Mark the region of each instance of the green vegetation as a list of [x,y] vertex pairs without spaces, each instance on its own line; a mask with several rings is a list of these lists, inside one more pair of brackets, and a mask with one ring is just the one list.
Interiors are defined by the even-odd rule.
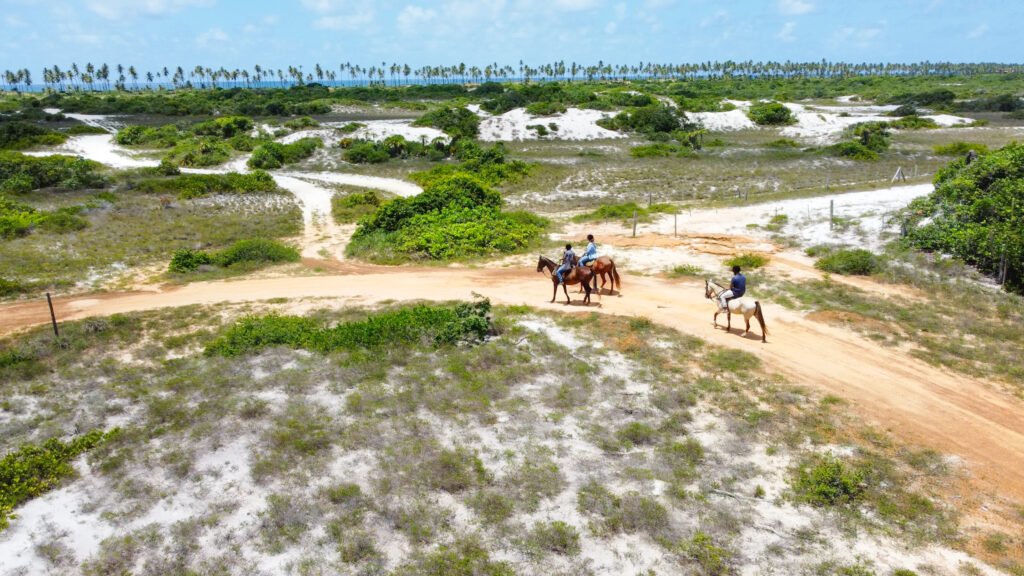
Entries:
[[94,430],[65,442],[57,438],[51,438],[41,445],[25,444],[17,450],[6,455],[0,462],[0,532],[8,527],[13,510],[21,504],[58,486],[62,480],[73,475],[75,471],[71,462],[79,455],[93,448],[120,431],[116,429],[109,432]]
[[536,523],[527,538],[526,547],[532,551],[541,551],[570,556],[577,555],[581,551],[580,536],[577,530],[572,526],[561,521],[554,521],[550,522],[540,522]]
[[518,160],[510,160],[505,147],[501,142],[489,147],[482,147],[470,140],[460,140],[453,143],[449,153],[457,159],[459,164],[443,164],[426,171],[411,174],[410,178],[426,189],[437,181],[459,174],[470,174],[490,186],[497,186],[503,183],[519,181],[529,173],[530,165]]
[[0,150],[20,150],[37,146],[50,146],[62,144],[66,141],[67,135],[47,128],[24,122],[0,122]]
[[670,204],[665,203],[653,204],[645,208],[633,202],[627,202],[619,204],[603,204],[592,212],[573,216],[573,222],[610,221],[621,221],[626,225],[631,224],[635,212],[638,222],[651,222],[655,214],[670,214],[678,212],[678,208]]
[[785,138],[780,138],[767,143],[766,146],[770,148],[783,149],[798,149],[802,146],[794,140]]
[[16,152],[0,151],[0,193],[23,193],[42,188],[78,189],[103,187],[107,181],[98,171],[102,168],[99,163],[74,157],[57,155],[42,157],[27,156]]
[[964,156],[971,151],[981,154],[985,154],[989,152],[989,147],[983,144],[958,141],[952,143],[941,145],[937,145],[933,146],[933,150],[936,154],[952,156]]
[[167,178],[151,178],[142,180],[135,185],[135,189],[141,192],[157,194],[172,194],[182,199],[194,199],[213,194],[233,194],[272,193],[280,191],[271,175],[261,169],[247,174],[232,173],[220,174],[188,174]]
[[0,239],[10,239],[28,234],[36,228],[52,233],[64,233],[85,229],[88,225],[88,221],[80,215],[86,209],[82,206],[70,206],[57,209],[49,212],[37,210],[29,206],[8,199],[0,194]]
[[935,178],[936,190],[928,196],[913,201],[906,210],[908,240],[912,245],[924,250],[949,253],[961,258],[982,270],[1000,277],[1008,289],[1019,291],[1024,290],[1024,144],[1012,143],[997,151],[983,155],[968,165],[964,159],[954,161],[940,171]]
[[332,216],[337,223],[354,223],[363,217],[376,211],[382,203],[379,193],[371,189],[364,192],[357,192],[346,194],[335,194],[332,198]]
[[691,157],[696,156],[692,147],[678,144],[657,142],[652,144],[636,146],[630,149],[630,154],[635,158],[668,157]]
[[592,479],[579,489],[577,496],[577,507],[581,513],[587,514],[597,521],[591,526],[598,534],[611,534],[617,532],[633,533],[645,532],[655,538],[665,531],[669,523],[668,512],[666,508],[653,498],[630,493],[620,497],[610,492],[607,488]]
[[392,135],[381,141],[344,139],[337,144],[345,150],[343,156],[346,161],[358,164],[378,164],[393,159],[405,159],[415,157],[422,157],[434,161],[444,160],[451,154],[451,147],[443,139],[439,138],[428,144],[407,140],[399,135]]
[[752,104],[750,108],[747,112],[747,116],[756,124],[760,126],[781,126],[794,124],[798,121],[790,109],[780,102],[774,101],[768,102],[759,102]]
[[762,254],[750,253],[746,253],[732,257],[724,262],[725,266],[730,267],[735,266],[739,266],[743,269],[753,269],[760,268],[766,265],[770,260],[769,256]]
[[360,257],[379,262],[398,262],[412,260],[453,261],[521,251],[535,245],[547,224],[544,219],[525,212],[503,212],[501,196],[471,174],[456,174],[436,179],[424,187],[424,193],[408,198],[399,198],[385,204],[361,221],[346,251],[349,256]]
[[437,128],[449,135],[454,139],[466,138],[473,139],[478,135],[480,119],[478,115],[465,108],[444,107],[426,113],[414,122],[413,126],[424,126]]
[[477,541],[464,539],[449,545],[444,545],[408,564],[399,567],[395,572],[395,576],[515,576],[515,572],[508,563],[492,561],[487,552]]
[[132,125],[119,130],[114,139],[117,143],[124,146],[136,146],[152,148],[170,148],[163,161],[168,164],[176,166],[201,167],[220,164],[231,158],[232,150],[245,151],[252,151],[262,139],[253,138],[250,134],[254,125],[250,118],[243,116],[224,116],[201,122],[188,127],[170,124],[157,127]]
[[436,346],[452,345],[461,342],[478,342],[486,337],[491,327],[487,316],[491,306],[487,299],[472,303],[462,303],[452,306],[418,305],[374,314],[362,321],[346,322],[331,328],[321,327],[316,321],[301,317],[272,315],[246,318],[227,330],[206,348],[206,355],[236,356],[253,352],[272,346],[283,346],[313,350],[325,353],[337,350],[351,350],[363,348],[378,348],[383,346],[429,342]]
[[815,506],[833,506],[857,503],[864,491],[865,471],[859,468],[850,468],[836,458],[828,456],[820,456],[803,463],[797,470],[793,484],[793,488],[798,498]]
[[248,162],[249,168],[268,169],[276,169],[288,164],[293,164],[311,156],[319,148],[323,146],[323,141],[319,138],[303,138],[289,144],[282,144],[275,142],[268,142],[256,147]]
[[707,576],[726,576],[732,573],[729,563],[731,555],[727,550],[715,544],[711,536],[704,531],[698,530],[689,540],[681,543],[678,548],[684,556],[698,564]]
[[822,271],[846,275],[860,275],[869,276],[879,271],[881,267],[878,257],[868,250],[862,249],[838,249],[822,257],[815,262],[815,267]]
[[173,273],[184,274],[196,271],[202,265],[213,265],[226,268],[242,266],[248,271],[267,264],[286,262],[297,262],[300,258],[299,253],[296,249],[271,239],[257,238],[255,239],[239,240],[222,250],[212,253],[202,251],[183,249],[176,251],[173,255],[169,265],[169,271]]

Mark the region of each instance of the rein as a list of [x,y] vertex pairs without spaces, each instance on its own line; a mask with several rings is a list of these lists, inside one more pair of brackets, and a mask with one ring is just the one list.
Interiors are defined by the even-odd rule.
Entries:
[[707,282],[710,288],[712,286],[719,288],[720,289],[716,292],[713,287],[711,290],[715,297],[715,298],[719,298],[721,294],[727,289],[713,281],[709,280]]

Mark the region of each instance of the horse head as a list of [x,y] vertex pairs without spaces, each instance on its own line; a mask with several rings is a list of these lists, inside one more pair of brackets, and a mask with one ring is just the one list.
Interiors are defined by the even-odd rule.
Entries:
[[537,271],[538,273],[542,272],[545,266],[545,258],[543,255],[539,255],[538,263],[536,272]]
[[711,285],[711,280],[706,278],[705,283],[705,297],[708,299],[712,299],[714,296],[714,291]]

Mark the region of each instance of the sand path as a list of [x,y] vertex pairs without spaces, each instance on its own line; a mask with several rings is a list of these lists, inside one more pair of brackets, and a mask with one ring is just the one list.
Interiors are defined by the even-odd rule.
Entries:
[[[62,298],[56,300],[57,317],[66,320],[194,304],[258,301],[273,298],[324,298],[323,304],[336,306],[372,304],[384,301],[466,299],[478,292],[498,304],[524,304],[546,309],[569,312],[591,311],[630,316],[643,316],[661,324],[704,338],[714,345],[743,349],[760,357],[767,369],[782,372],[791,383],[838,395],[867,420],[909,442],[963,457],[979,487],[1017,499],[1024,499],[1024,403],[980,381],[936,368],[894,350],[883,348],[846,330],[809,320],[801,314],[768,305],[765,310],[769,329],[769,343],[761,344],[759,335],[740,336],[736,328],[731,334],[711,327],[712,307],[703,297],[703,283],[623,274],[624,296],[604,296],[591,307],[548,303],[550,284],[540,275],[522,268],[495,270],[440,268],[396,268],[317,262],[332,268],[336,275],[204,282],[150,292],[133,292]],[[0,335],[49,321],[45,301],[36,300],[0,306]]]

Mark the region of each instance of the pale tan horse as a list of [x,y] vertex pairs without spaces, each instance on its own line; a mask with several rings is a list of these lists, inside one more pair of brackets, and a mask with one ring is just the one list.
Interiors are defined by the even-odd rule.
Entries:
[[718,315],[725,310],[727,314],[727,331],[731,331],[731,313],[738,313],[743,315],[746,323],[746,328],[742,335],[746,336],[750,330],[750,317],[755,316],[759,323],[762,330],[762,342],[766,342],[767,331],[760,303],[743,297],[730,300],[728,304],[728,309],[721,309],[719,295],[728,289],[706,278],[705,296],[714,302],[716,310],[713,320],[716,328],[718,327],[717,320]]

